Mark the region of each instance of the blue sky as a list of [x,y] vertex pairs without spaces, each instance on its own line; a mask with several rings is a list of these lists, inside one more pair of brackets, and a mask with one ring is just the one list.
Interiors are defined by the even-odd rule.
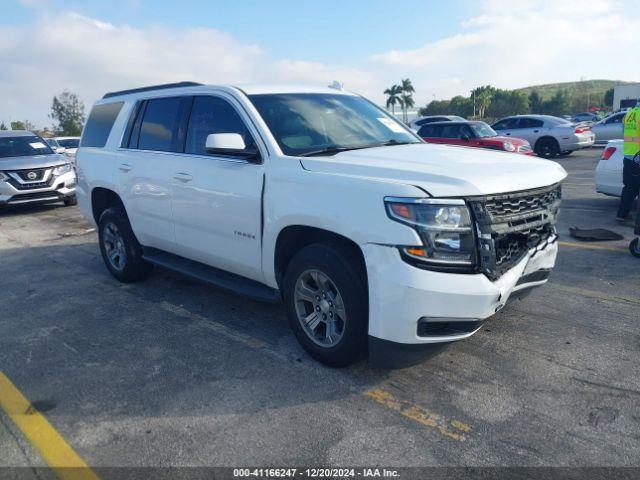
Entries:
[[233,1],[181,0],[114,0],[108,1],[74,0],[28,1],[24,2],[9,0],[8,12],[4,6],[0,24],[15,25],[32,22],[41,12],[70,11],[111,23],[145,27],[170,24],[176,28],[207,27],[223,30],[247,42],[257,44],[281,56],[331,62],[337,58],[346,61],[354,61],[391,49],[414,48],[447,35],[454,31],[463,20],[478,13],[478,2],[470,0],[451,1],[439,0],[412,2],[409,13],[405,14],[397,8],[398,2],[375,0],[365,1],[351,0],[243,0]]
[[469,94],[473,87],[489,84],[503,89],[583,79],[612,79],[640,81],[640,70],[629,67],[628,52],[636,51],[640,17],[637,0],[428,0],[406,3],[375,0],[239,0],[233,1],[179,0],[3,0],[0,22],[0,121],[29,119],[39,127],[52,123],[47,117],[53,96],[66,89],[78,93],[88,107],[106,91],[190,79],[206,83],[287,83],[325,85],[339,79],[348,88],[383,104],[383,90],[404,78],[411,78],[416,89],[415,98],[418,107],[431,100]]

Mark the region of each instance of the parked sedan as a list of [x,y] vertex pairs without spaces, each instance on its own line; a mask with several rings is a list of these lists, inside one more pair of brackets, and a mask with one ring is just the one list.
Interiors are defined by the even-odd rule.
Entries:
[[613,140],[608,142],[606,147],[603,151],[601,158],[596,168],[595,181],[597,192],[612,196],[620,196],[623,188],[623,165],[624,161],[623,146],[623,140]]
[[599,116],[593,113],[587,112],[583,112],[585,113],[579,113],[572,117],[572,121],[576,123],[585,122],[594,122],[594,123],[600,120]]
[[595,135],[595,143],[603,145],[611,140],[622,139],[623,137],[623,122],[626,112],[619,112],[609,116],[598,122],[591,127]]
[[465,119],[461,117],[453,115],[441,115],[437,116],[425,116],[419,117],[411,121],[409,125],[415,132],[422,126],[431,123],[437,122],[458,121],[465,121]]
[[501,119],[491,127],[500,134],[509,137],[518,137],[526,140],[532,145],[536,154],[542,157],[551,158],[561,154],[568,154],[576,150],[590,147],[594,144],[595,136],[590,126],[583,124],[575,124],[561,118],[547,115],[518,115]]
[[532,155],[533,151],[528,141],[513,137],[499,136],[490,126],[483,122],[475,121],[465,121],[463,122],[441,122],[433,123],[422,126],[418,132],[419,136],[429,143],[435,143],[456,145],[500,150],[528,155]]

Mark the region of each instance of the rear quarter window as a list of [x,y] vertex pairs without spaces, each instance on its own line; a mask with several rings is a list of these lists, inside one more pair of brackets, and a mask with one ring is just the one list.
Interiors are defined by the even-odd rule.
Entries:
[[101,148],[105,146],[115,121],[124,103],[125,102],[116,102],[112,103],[104,104],[94,106],[85,125],[80,146],[83,147],[96,147]]

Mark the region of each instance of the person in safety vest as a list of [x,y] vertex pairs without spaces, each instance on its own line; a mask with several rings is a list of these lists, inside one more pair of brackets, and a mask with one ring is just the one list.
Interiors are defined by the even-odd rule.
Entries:
[[640,101],[635,108],[629,110],[625,116],[623,124],[624,126],[624,144],[623,187],[620,204],[617,215],[617,220],[622,222],[631,220],[630,212],[634,199],[638,196],[640,189]]

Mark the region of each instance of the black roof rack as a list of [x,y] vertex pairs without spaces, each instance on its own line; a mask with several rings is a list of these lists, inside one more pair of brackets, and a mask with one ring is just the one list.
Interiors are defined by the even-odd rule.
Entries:
[[204,84],[195,82],[188,81],[181,82],[165,84],[137,88],[106,93],[103,97],[103,99],[109,98],[117,96],[135,93],[139,93],[149,91],[159,90],[182,87],[199,86]]

